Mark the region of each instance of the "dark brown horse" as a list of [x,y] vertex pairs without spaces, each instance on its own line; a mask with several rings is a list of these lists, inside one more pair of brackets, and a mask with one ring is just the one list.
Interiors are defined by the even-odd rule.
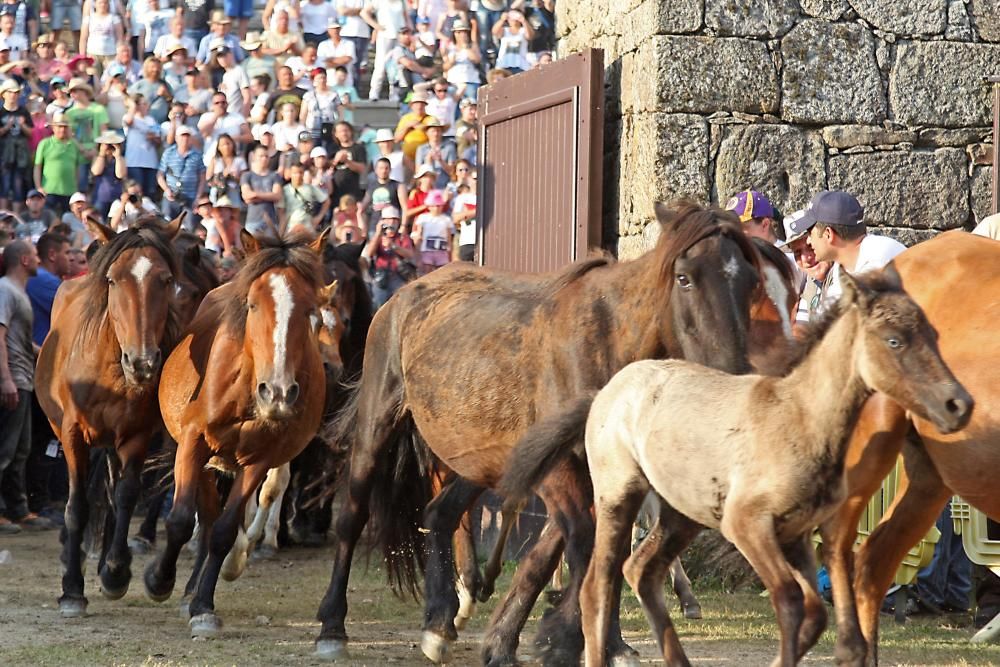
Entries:
[[[317,331],[323,276],[321,260],[326,231],[309,244],[290,242],[261,243],[244,231],[240,238],[247,257],[233,281],[217,289],[206,298],[180,343],[165,363],[159,397],[164,423],[178,444],[174,472],[174,506],[167,520],[167,545],[159,557],[147,568],[144,579],[148,596],[155,600],[165,600],[173,591],[178,551],[192,537],[196,503],[205,538],[187,590],[193,592],[190,607],[192,633],[197,636],[213,636],[222,624],[214,611],[214,594],[222,563],[235,541],[249,495],[256,492],[269,469],[281,466],[299,454],[319,428],[324,408],[326,386],[317,338]],[[235,478],[220,517],[220,503],[211,466],[235,473]]]
[[[337,658],[346,651],[347,583],[355,544],[372,513],[393,583],[412,586],[426,554],[428,613],[425,617],[423,650],[431,658],[442,662],[456,636],[453,620],[459,604],[454,591],[451,539],[461,517],[483,487],[492,487],[501,476],[514,443],[532,423],[581,393],[601,388],[614,373],[632,360],[678,356],[736,373],[749,370],[746,351],[749,308],[758,282],[758,255],[730,214],[683,203],[674,210],[656,207],[664,232],[656,248],[638,260],[617,264],[603,258],[581,262],[558,274],[520,275],[453,264],[402,289],[376,315],[369,333],[362,379],[352,405],[341,414],[338,441],[351,448],[347,495],[336,525],[338,543],[331,583],[318,614],[323,626],[316,648],[320,655]],[[589,486],[584,463],[578,457],[565,462],[540,491],[560,531],[549,530],[529,556],[484,642],[483,659],[487,664],[512,664],[521,626],[565,543],[573,579],[558,608],[542,622],[538,642],[550,660],[578,659],[582,646],[577,596],[593,537]],[[433,469],[431,453],[469,483],[448,501],[429,506],[425,524],[421,516],[430,496],[429,471]],[[618,636],[612,654],[632,654]]]
[[[1000,243],[955,230],[909,249],[893,261],[906,289],[938,332],[941,356],[977,402],[969,426],[954,435],[942,435],[928,420],[911,418],[901,406],[879,393],[870,398],[860,416],[847,452],[848,495],[838,514],[823,526],[824,555],[833,588],[838,623],[837,660],[845,665],[877,661],[879,607],[906,552],[924,536],[954,493],[996,520],[1000,520],[1000,496],[997,492],[996,472],[1000,467],[1000,389],[996,369],[1000,355],[1000,338],[996,333],[1000,304],[993,296],[1000,293]],[[859,517],[868,501],[895,464],[900,451],[905,459],[898,492],[879,524],[855,554],[854,549]],[[912,424],[916,438],[906,438]]]
[[102,245],[93,260],[87,277],[64,283],[57,294],[52,313],[52,327],[40,351],[36,374],[36,392],[39,401],[64,449],[69,473],[69,498],[65,512],[66,525],[62,534],[64,574],[60,611],[66,617],[85,615],[87,606],[81,563],[81,542],[88,519],[87,485],[90,447],[113,447],[117,455],[108,458],[115,477],[121,475],[114,491],[115,520],[109,548],[104,555],[100,571],[102,591],[107,598],[118,599],[126,593],[131,576],[127,532],[139,491],[141,470],[147,454],[150,437],[161,426],[156,396],[161,360],[170,351],[180,329],[173,299],[178,266],[170,241],[179,233],[183,215],[165,226],[157,219],[142,219],[137,226],[118,233],[103,225],[87,221],[89,230]]

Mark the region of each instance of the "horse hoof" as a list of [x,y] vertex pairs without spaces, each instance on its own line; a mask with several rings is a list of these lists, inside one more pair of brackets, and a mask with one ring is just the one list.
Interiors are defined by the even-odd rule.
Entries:
[[141,536],[136,535],[128,539],[127,544],[130,550],[133,555],[147,555],[153,551],[153,545],[149,540]]
[[211,638],[216,636],[222,627],[221,619],[215,613],[210,612],[191,617],[189,624],[192,638]]
[[998,614],[993,618],[970,639],[971,643],[995,643],[1000,637],[1000,614]]
[[448,664],[451,660],[451,652],[450,648],[451,642],[437,634],[429,631],[424,631],[421,643],[421,649],[425,656],[432,662],[436,664]]
[[251,557],[252,560],[273,560],[277,558],[277,549],[271,545],[261,544],[257,549],[252,552]]
[[105,598],[111,600],[116,600],[121,598],[127,593],[131,578],[131,571],[127,566],[120,572],[116,574],[111,569],[106,566],[100,573],[101,591]]
[[611,656],[608,662],[609,667],[638,667],[642,664],[637,653],[633,653],[620,654],[622,655]]
[[698,620],[703,618],[700,606],[701,605],[695,604],[683,606],[683,612],[684,618],[691,620]]
[[475,598],[465,585],[460,580],[457,589],[459,600],[459,609],[454,619],[454,623],[456,630],[463,630],[468,621],[475,612],[476,604]]
[[86,598],[71,598],[58,601],[60,614],[63,618],[78,618],[86,616],[88,602]]
[[190,610],[190,600],[185,599],[180,602],[179,607],[179,614],[182,620],[190,621],[191,617]]
[[318,640],[316,643],[316,650],[315,655],[321,659],[335,661],[335,660],[346,659],[350,657],[347,650],[347,641],[338,639],[326,640]]

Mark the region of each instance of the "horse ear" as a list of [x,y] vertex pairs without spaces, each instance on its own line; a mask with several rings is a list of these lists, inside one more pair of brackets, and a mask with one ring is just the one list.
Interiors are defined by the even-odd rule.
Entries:
[[198,245],[192,245],[184,252],[183,261],[193,266],[199,266],[201,261],[201,253]]
[[839,280],[842,290],[842,298],[846,305],[856,304],[863,309],[867,309],[871,298],[871,292],[867,286],[860,282],[846,271],[840,270]]
[[116,232],[110,227],[89,217],[85,216],[84,225],[93,237],[102,245],[106,245],[116,236]]
[[902,291],[903,289],[902,279],[893,262],[883,267],[882,274],[885,286],[890,289]]
[[327,226],[309,245],[309,247],[318,254],[322,259],[323,253],[331,228]]
[[241,244],[245,252],[245,256],[248,257],[255,255],[260,249],[260,245],[256,238],[249,232],[244,229],[240,229],[240,238]]
[[187,210],[182,210],[178,216],[176,217],[165,226],[165,231],[169,239],[175,239],[182,229],[183,222],[187,214]]
[[662,202],[654,202],[654,209],[656,217],[660,225],[665,228],[670,226],[676,221],[676,215],[675,211]]
[[332,283],[322,288],[320,293],[321,303],[327,304],[332,303],[335,296],[338,284],[336,278]]

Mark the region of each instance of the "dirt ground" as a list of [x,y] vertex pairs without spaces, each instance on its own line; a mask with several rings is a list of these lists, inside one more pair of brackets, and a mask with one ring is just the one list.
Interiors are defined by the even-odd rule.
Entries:
[[[331,548],[284,550],[276,561],[253,561],[242,578],[232,583],[220,582],[215,603],[225,625],[217,640],[192,641],[178,611],[178,595],[161,605],[145,598],[140,574],[152,555],[135,558],[133,585],[124,599],[112,602],[101,598],[93,560],[87,570],[88,617],[80,619],[60,619],[56,602],[60,587],[59,545],[56,531],[0,537],[0,551],[9,550],[11,561],[0,565],[0,666],[142,665],[147,666],[309,665],[321,664],[313,655],[313,642],[320,626],[314,616],[330,574]],[[700,597],[707,616],[703,621],[677,621],[683,644],[695,665],[767,665],[776,653],[776,628],[768,602],[755,593],[726,594],[706,592]],[[418,647],[421,610],[419,603],[398,600],[388,589],[380,571],[361,562],[355,567],[349,598],[351,606],[348,621],[352,658],[342,665],[427,665]],[[966,642],[971,634],[968,618],[910,622],[905,628],[885,624],[882,653],[883,664],[930,665],[1000,665],[1000,646],[973,647]],[[642,653],[644,663],[659,664],[643,615],[632,597],[626,597],[623,618],[628,641]],[[481,608],[454,648],[454,665],[478,665],[478,643],[493,603]],[[828,631],[805,664],[831,664],[832,634]],[[532,618],[521,640],[525,664],[531,664],[530,647],[537,615]],[[190,571],[191,557],[185,552],[179,565],[178,588]]]

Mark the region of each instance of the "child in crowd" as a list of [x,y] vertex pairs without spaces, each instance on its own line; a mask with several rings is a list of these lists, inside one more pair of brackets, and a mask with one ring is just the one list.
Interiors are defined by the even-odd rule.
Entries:
[[428,211],[417,216],[414,226],[414,230],[411,235],[415,245],[420,248],[420,268],[422,276],[451,261],[451,240],[455,230],[452,219],[445,212],[446,204],[442,190],[431,190],[425,200]]

